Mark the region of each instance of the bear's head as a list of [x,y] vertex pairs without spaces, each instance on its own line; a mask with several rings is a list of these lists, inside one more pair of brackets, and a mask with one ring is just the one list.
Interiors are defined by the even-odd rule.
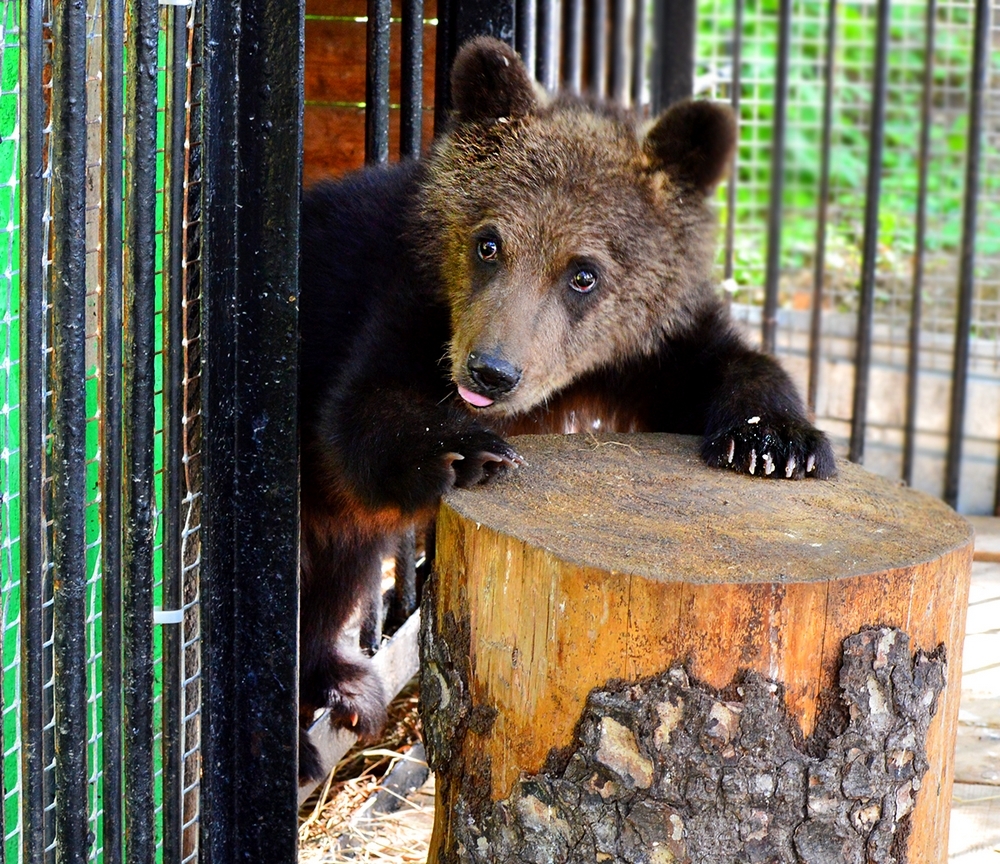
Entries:
[[702,303],[713,302],[712,273],[716,220],[708,197],[727,170],[735,141],[735,125],[729,108],[703,101],[690,101],[671,107],[642,132],[629,112],[564,96],[548,101],[538,91],[514,50],[496,40],[479,38],[462,47],[452,70],[453,126],[430,153],[421,206],[431,255],[437,259],[451,311],[452,337],[449,349],[452,377],[465,401],[489,416],[513,415],[527,411],[590,371],[653,352],[664,339],[686,327]]

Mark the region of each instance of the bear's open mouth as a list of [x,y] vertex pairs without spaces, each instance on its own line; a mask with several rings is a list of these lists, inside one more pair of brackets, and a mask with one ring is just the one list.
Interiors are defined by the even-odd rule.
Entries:
[[458,384],[458,393],[463,400],[475,407],[482,408],[487,407],[493,404],[494,400],[486,396],[474,392]]

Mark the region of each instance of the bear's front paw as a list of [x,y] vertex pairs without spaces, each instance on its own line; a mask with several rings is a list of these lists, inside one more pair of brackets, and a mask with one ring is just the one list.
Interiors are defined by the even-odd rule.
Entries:
[[451,487],[468,488],[480,483],[484,483],[506,470],[523,464],[523,460],[509,444],[497,435],[486,430],[461,435],[441,457],[450,472]]
[[702,446],[702,455],[707,464],[754,475],[788,479],[800,479],[804,477],[827,479],[836,475],[835,457],[825,435],[804,421],[787,421],[769,422],[758,416],[751,416],[744,421],[706,436]]

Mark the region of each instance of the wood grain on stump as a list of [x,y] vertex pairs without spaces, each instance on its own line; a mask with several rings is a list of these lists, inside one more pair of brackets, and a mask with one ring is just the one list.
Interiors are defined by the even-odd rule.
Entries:
[[514,443],[528,464],[490,486],[450,494],[438,516],[435,585],[424,602],[422,691],[426,733],[440,792],[430,861],[635,861],[944,862],[972,540],[970,525],[940,502],[843,462],[835,481],[777,481],[706,468],[697,456],[698,439],[667,435],[522,437]]

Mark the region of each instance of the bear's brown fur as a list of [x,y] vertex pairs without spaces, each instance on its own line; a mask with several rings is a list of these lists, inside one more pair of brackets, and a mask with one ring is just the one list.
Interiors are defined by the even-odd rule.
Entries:
[[[787,478],[832,476],[835,462],[825,437],[811,426],[790,380],[773,359],[748,347],[735,331],[713,286],[714,217],[709,196],[728,166],[736,135],[729,109],[705,102],[688,102],[667,110],[644,134],[623,110],[565,97],[540,98],[515,52],[496,40],[478,39],[461,49],[453,70],[454,120],[425,161],[369,170],[310,192],[303,200],[301,418],[303,440],[301,694],[305,718],[318,706],[329,705],[335,718],[372,734],[382,722],[381,690],[366,661],[335,643],[352,609],[378,591],[381,559],[393,549],[400,531],[432,513],[444,491],[482,481],[520,461],[501,435],[522,431],[645,430],[702,434],[705,461],[751,474]],[[299,773],[317,772],[315,753],[303,741]]]

